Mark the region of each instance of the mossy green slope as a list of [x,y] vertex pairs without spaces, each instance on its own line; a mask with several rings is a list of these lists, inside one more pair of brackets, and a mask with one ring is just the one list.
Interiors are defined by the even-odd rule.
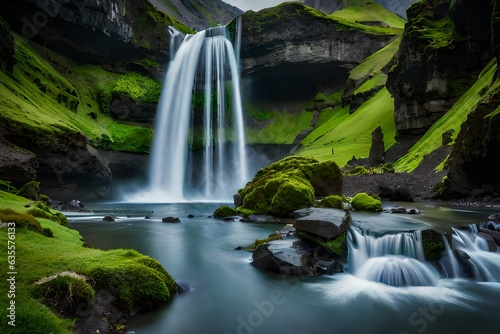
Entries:
[[[429,130],[422,137],[404,156],[397,160],[394,166],[397,172],[411,172],[421,163],[426,156],[442,145],[442,134],[451,130],[453,131],[452,139],[456,138],[460,130],[462,123],[466,120],[469,113],[473,111],[481,100],[486,98],[500,88],[500,81],[497,75],[498,66],[493,59],[482,71],[478,79],[471,87],[453,106],[449,111],[433,124]],[[444,167],[441,163],[440,168]]]
[[0,94],[2,98],[0,102],[0,117],[5,124],[15,124],[36,133],[41,132],[48,134],[81,132],[92,142],[99,142],[104,138],[108,139],[108,147],[116,150],[148,152],[153,130],[146,127],[132,126],[115,122],[110,116],[102,112],[98,100],[98,92],[110,86],[112,90],[122,76],[108,72],[97,66],[86,65],[78,66],[70,61],[47,50],[43,50],[51,62],[44,59],[21,37],[15,35],[16,62],[12,74],[0,69]]
[[396,131],[393,117],[394,109],[394,102],[392,97],[385,87],[363,104],[352,114],[349,113],[349,106],[342,107],[340,106],[331,111],[332,117],[313,131],[301,142],[303,148],[298,155],[312,157],[320,161],[331,160],[335,161],[339,166],[345,165],[353,156],[358,157],[368,157],[371,144],[371,133],[377,126],[381,126],[384,137],[384,142],[386,150],[392,146],[395,142]]
[[[62,318],[55,314],[37,298],[39,289],[44,284],[35,287],[34,283],[43,278],[65,271],[72,271],[90,277],[89,283],[94,290],[112,287],[118,294],[118,306],[124,310],[151,305],[169,300],[176,289],[175,281],[156,260],[141,254],[134,250],[120,249],[106,251],[83,247],[83,240],[78,232],[44,218],[37,218],[42,227],[51,230],[53,234],[52,238],[28,229],[20,227],[15,229],[16,283],[16,326],[15,331],[6,323],[7,299],[2,297],[0,315],[4,320],[0,326],[0,333],[70,333],[74,319]],[[28,212],[26,206],[30,201],[21,197],[0,191],[0,209],[9,208],[21,213]],[[0,229],[0,245],[4,259],[7,258],[8,229],[4,227]],[[3,271],[0,287],[4,292],[10,290],[5,276],[7,271]]]
[[373,1],[356,1],[347,1],[347,7],[343,9],[330,14],[329,17],[344,25],[370,33],[387,34],[402,34],[405,24],[405,20],[393,13],[385,9],[384,7]]

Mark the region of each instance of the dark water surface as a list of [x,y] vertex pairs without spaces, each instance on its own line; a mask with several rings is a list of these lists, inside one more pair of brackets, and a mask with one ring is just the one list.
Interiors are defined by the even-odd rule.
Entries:
[[[285,277],[261,271],[251,265],[251,253],[235,250],[236,246],[245,246],[282,228],[283,224],[269,225],[217,220],[208,217],[221,203],[145,204],[87,204],[95,215],[83,217],[69,216],[70,226],[79,231],[89,245],[105,249],[116,248],[133,248],[158,260],[176,280],[189,283],[193,291],[175,296],[171,302],[157,310],[129,319],[127,331],[139,334],[262,333],[498,333],[500,326],[500,282],[478,282],[462,279],[440,279],[436,286],[418,287],[394,287],[360,279],[350,274],[301,278]],[[493,209],[471,210],[455,210],[432,203],[416,203],[423,213],[414,216],[404,215],[353,213],[353,219],[383,233],[391,229],[410,230],[430,225],[444,230],[452,226],[485,221]],[[160,222],[165,215],[179,217],[182,222],[176,224]],[[100,220],[107,213],[120,217],[114,223],[104,223]],[[149,212],[152,219],[143,219]]]

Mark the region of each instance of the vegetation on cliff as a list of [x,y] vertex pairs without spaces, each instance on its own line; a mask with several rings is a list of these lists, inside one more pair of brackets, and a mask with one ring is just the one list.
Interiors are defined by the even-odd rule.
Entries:
[[[92,65],[77,65],[70,60],[44,49],[46,59],[42,58],[29,43],[21,37],[15,35],[15,55],[16,63],[11,73],[0,69],[0,93],[3,97],[0,104],[3,111],[0,117],[3,123],[27,129],[26,133],[44,133],[50,135],[69,133],[83,133],[90,143],[121,151],[148,152],[152,134],[151,128],[121,124],[112,119],[103,105],[112,101],[108,98],[99,100],[103,91],[127,94],[138,100],[150,101],[159,99],[159,88],[145,90],[152,79],[146,79],[137,74],[121,75],[105,71],[100,67]],[[131,85],[132,78],[136,81],[136,85]]]
[[[500,83],[496,75],[497,71],[497,65],[495,60],[492,60],[484,69],[476,82],[471,87],[453,106],[447,113],[434,123],[430,129],[426,132],[416,144],[411,147],[407,154],[398,159],[394,166],[396,171],[403,172],[410,172],[417,168],[424,158],[442,145],[443,134],[446,132],[452,133],[451,138],[454,140],[460,131],[460,127],[470,113],[475,110],[480,103],[486,99],[499,89]],[[448,144],[453,145],[453,141]],[[444,167],[443,163],[440,168]]]

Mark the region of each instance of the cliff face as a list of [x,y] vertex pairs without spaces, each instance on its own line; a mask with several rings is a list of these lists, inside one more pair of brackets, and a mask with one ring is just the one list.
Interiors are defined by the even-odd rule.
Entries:
[[369,55],[391,42],[397,36],[385,34],[373,34],[350,28],[339,23],[321,12],[298,3],[286,3],[279,6],[255,12],[249,11],[242,16],[241,49],[241,72],[246,81],[251,81],[252,91],[245,96],[251,100],[260,97],[281,100],[291,100],[309,94],[308,99],[319,88],[329,90],[345,81],[349,71]]
[[235,17],[243,13],[240,9],[230,5],[221,0],[192,0],[188,1],[182,0],[149,0],[156,8],[172,16],[196,30],[202,30],[212,26],[225,25],[231,21]]
[[479,72],[491,58],[490,40],[491,36],[490,20],[492,11],[490,2],[479,2],[470,0],[454,1],[452,7],[450,1],[436,0],[427,0],[412,5],[408,10],[408,19],[400,48],[398,64],[389,74],[387,87],[395,99],[395,109],[394,114],[397,131],[401,134],[422,134],[446,112],[476,79]]
[[179,30],[186,32],[192,31],[176,20],[158,11],[146,0],[87,0],[77,1],[49,0],[45,1],[27,0],[21,0],[16,2],[1,2],[0,7],[0,12],[3,18],[9,23],[13,30],[23,36],[79,62],[93,62],[112,64],[125,61],[129,58],[147,57],[161,61],[168,61],[169,36],[167,30],[167,25],[173,25]]
[[479,106],[474,112],[470,114],[466,122],[462,125],[462,129],[457,137],[455,145],[450,157],[448,166],[449,170],[446,191],[441,195],[446,198],[485,198],[492,201],[498,201],[500,198],[500,173],[498,173],[498,152],[500,152],[500,115],[494,113],[498,108],[500,104],[500,92],[497,93]]
[[314,8],[322,11],[328,14],[340,9],[346,7],[347,0],[304,0],[304,4]]

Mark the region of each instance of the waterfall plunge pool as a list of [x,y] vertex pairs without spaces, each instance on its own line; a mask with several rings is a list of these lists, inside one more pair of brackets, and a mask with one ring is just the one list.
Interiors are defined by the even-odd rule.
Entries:
[[[287,277],[262,271],[251,265],[251,253],[235,250],[282,228],[284,224],[257,224],[208,218],[221,203],[142,204],[100,203],[86,205],[95,213],[91,216],[69,216],[70,227],[79,231],[88,245],[105,249],[116,248],[133,248],[158,260],[178,282],[186,282],[192,287],[192,291],[175,296],[172,301],[156,310],[130,318],[126,332],[140,334],[179,333],[290,333],[465,333],[483,333],[496,332],[500,318],[500,277],[495,277],[496,283],[460,278],[436,278],[432,285],[397,287],[364,279],[352,273],[345,273],[312,277]],[[407,231],[425,226],[441,229],[484,221],[493,211],[486,209],[453,209],[433,203],[413,203],[421,209],[421,215],[404,216],[386,213],[374,214],[352,212],[353,221],[367,224],[371,230],[383,234],[392,229]],[[500,253],[486,253],[490,256],[483,264],[491,267],[493,274],[500,272]],[[161,218],[174,215],[182,220],[180,224],[161,223]],[[100,222],[104,214],[114,214],[119,218],[113,223]],[[152,215],[150,219],[143,218],[148,214]]]

